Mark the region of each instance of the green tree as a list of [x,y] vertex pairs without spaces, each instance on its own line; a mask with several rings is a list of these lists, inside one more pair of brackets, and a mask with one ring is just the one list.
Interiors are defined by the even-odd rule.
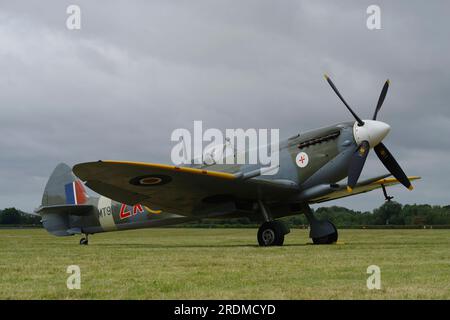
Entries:
[[22,220],[22,216],[20,212],[15,208],[6,208],[1,212],[0,219],[0,223],[3,224],[20,224]]
[[377,209],[375,209],[373,214],[374,216],[374,224],[381,225],[396,224],[400,224],[400,225],[404,224],[404,219],[402,215],[402,205],[397,202],[393,201],[387,201],[381,206]]

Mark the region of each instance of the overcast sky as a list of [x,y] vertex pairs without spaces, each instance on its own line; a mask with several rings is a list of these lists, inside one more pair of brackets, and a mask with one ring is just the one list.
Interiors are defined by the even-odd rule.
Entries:
[[[353,119],[322,77],[325,72],[330,75],[346,99],[363,119],[371,117],[383,83],[388,77],[391,81],[390,90],[378,118],[392,126],[390,134],[384,141],[408,174],[423,176],[412,193],[399,186],[391,189],[396,200],[402,203],[449,204],[450,142],[450,81],[449,22],[450,2],[446,1],[241,1],[74,1],[48,1],[0,0],[0,208],[13,206],[29,211],[39,205],[48,176],[59,162],[76,163],[101,159],[114,159],[170,163],[170,133],[177,128],[193,129],[193,120],[202,120],[207,128],[280,128],[280,137],[288,137],[298,132]],[[360,210],[370,210],[384,203],[380,190],[330,203]],[[377,3],[381,9],[381,30],[370,30],[366,27],[367,7]],[[81,7],[81,30],[68,30],[66,9],[72,3]],[[372,151],[362,173],[366,177],[386,172]]]

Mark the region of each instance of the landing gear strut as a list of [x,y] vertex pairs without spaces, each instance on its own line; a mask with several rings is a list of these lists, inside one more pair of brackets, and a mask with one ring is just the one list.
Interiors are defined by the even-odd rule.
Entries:
[[85,237],[81,238],[79,243],[81,244],[79,245],[88,245],[88,234],[85,234]]
[[309,206],[305,206],[305,215],[307,218],[310,225],[310,232],[309,236],[312,240],[314,244],[331,244],[337,242],[338,238],[338,232],[336,228],[333,223],[328,220],[321,221],[316,219],[311,210]]
[[383,193],[384,196],[386,201],[389,202],[395,197],[392,196],[388,196],[385,185],[383,184],[381,184]]
[[289,228],[281,221],[272,220],[268,211],[264,204],[260,201],[258,202],[259,208],[265,220],[258,230],[257,237],[258,242],[260,246],[282,246],[284,242],[284,236],[290,232]]

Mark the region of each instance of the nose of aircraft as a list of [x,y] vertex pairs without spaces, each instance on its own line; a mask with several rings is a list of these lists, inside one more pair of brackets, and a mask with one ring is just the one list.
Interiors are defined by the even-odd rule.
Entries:
[[384,122],[372,120],[363,120],[365,125],[359,126],[356,121],[353,128],[353,131],[355,140],[358,145],[364,140],[368,141],[371,148],[375,147],[378,144],[386,137],[390,130],[390,126]]

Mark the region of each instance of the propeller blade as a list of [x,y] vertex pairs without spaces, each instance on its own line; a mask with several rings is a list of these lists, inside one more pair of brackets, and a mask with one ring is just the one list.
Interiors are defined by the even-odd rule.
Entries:
[[388,81],[387,79],[384,85],[380,94],[376,108],[372,119],[376,121],[377,115],[385,99],[390,83],[389,79]]
[[389,151],[384,145],[383,143],[379,143],[374,149],[378,157],[390,173],[401,183],[410,190],[414,189],[408,178],[395,159]]
[[350,163],[348,175],[347,191],[351,193],[361,174],[362,170],[370,149],[369,142],[367,141],[362,141],[358,147],[353,154],[351,160],[350,158]]
[[361,127],[364,123],[356,114],[347,103],[341,95],[338,90],[335,86],[334,84],[328,76],[328,75],[325,74],[324,76],[326,80],[337,95],[347,108],[351,113]]

